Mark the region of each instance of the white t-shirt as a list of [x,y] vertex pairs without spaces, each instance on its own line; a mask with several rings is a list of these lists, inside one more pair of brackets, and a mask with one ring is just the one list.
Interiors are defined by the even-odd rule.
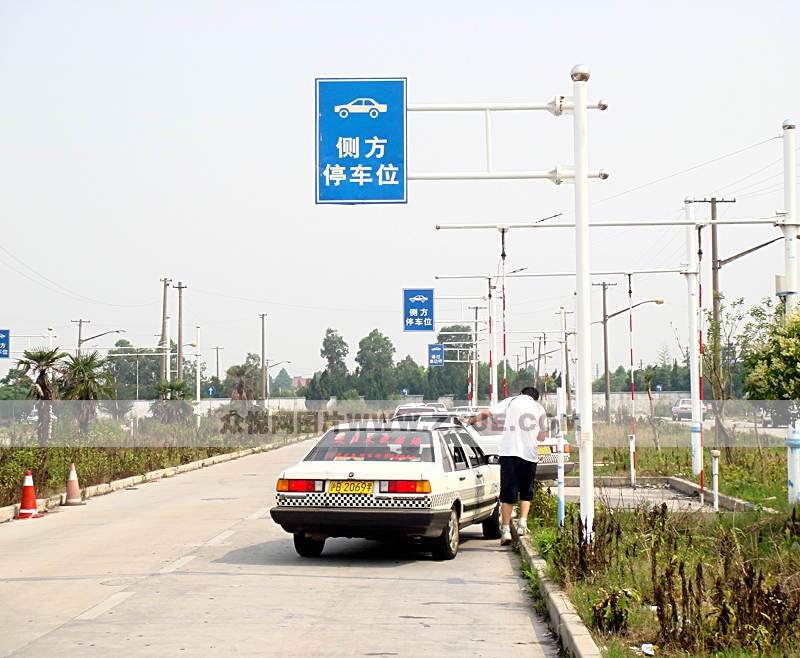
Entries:
[[545,409],[528,395],[521,395],[508,398],[489,408],[493,417],[505,415],[504,427],[499,446],[499,456],[517,456],[531,462],[538,462],[538,446],[540,442],[536,439],[539,433],[548,429],[547,415]]

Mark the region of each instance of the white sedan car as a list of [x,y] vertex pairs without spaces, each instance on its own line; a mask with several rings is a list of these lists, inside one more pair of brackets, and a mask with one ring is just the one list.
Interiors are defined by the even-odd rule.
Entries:
[[460,425],[419,421],[415,422],[355,423],[336,426],[323,435],[302,461],[282,472],[277,484],[276,505],[270,511],[273,520],[293,535],[296,551],[303,557],[319,557],[328,537],[358,537],[374,539],[422,539],[436,559],[453,559],[458,552],[460,529],[481,522],[486,539],[500,537],[499,466],[490,464],[471,432]]
[[341,118],[345,118],[351,113],[366,113],[372,118],[377,118],[380,113],[385,113],[389,107],[385,104],[381,104],[370,98],[360,98],[343,105],[335,106],[334,110]]

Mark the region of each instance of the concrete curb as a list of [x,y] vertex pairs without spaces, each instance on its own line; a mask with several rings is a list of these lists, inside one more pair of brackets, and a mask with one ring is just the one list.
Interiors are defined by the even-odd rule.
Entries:
[[562,646],[575,658],[602,658],[602,654],[593,639],[588,629],[559,585],[550,579],[546,574],[546,562],[535,553],[528,536],[520,537],[517,532],[514,524],[511,525],[512,534],[516,540],[522,557],[538,574],[540,593],[546,603],[552,629],[560,639]]
[[[225,462],[252,454],[268,451],[304,441],[314,436],[314,433],[300,436],[235,452],[223,454],[208,458],[135,476],[87,487],[82,490],[82,496],[83,500],[161,478],[168,477]],[[37,507],[39,512],[43,512],[65,504],[66,500],[66,493],[62,493],[47,498],[37,499]],[[19,503],[0,508],[0,524],[9,521],[19,513]]]
[[[693,482],[677,477],[654,476],[637,477],[636,481],[638,486],[651,485],[661,485],[668,484],[670,488],[687,495],[699,496],[700,486]],[[719,506],[723,509],[739,512],[754,510],[759,506],[755,503],[719,493]],[[604,487],[630,487],[630,476],[603,476],[595,478],[595,486]],[[565,486],[577,487],[580,483],[580,476],[565,476]],[[704,501],[706,506],[713,506],[713,493],[706,487]],[[762,505],[761,509],[767,514],[780,514],[777,510]]]

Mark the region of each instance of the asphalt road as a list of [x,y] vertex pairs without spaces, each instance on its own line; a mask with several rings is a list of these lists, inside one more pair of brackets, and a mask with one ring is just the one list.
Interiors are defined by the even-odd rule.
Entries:
[[280,469],[298,461],[309,443],[247,457],[92,499],[86,506],[60,509],[36,520],[11,522],[0,526],[0,656],[245,656],[500,656],[504,658],[556,656],[556,647],[544,624],[537,618],[519,573],[518,556],[495,541],[482,540],[479,526],[465,531],[457,558],[440,563],[411,547],[360,540],[329,540],[322,557],[312,561],[296,556],[290,536],[273,523],[267,511],[274,502],[274,485]]

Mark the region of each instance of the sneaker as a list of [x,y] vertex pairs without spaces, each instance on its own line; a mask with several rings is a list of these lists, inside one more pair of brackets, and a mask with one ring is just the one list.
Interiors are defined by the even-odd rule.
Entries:
[[517,533],[520,537],[521,536],[529,534],[529,529],[527,525],[527,523],[520,523],[517,527]]
[[506,530],[502,532],[500,543],[502,547],[512,543],[512,536],[510,530]]

